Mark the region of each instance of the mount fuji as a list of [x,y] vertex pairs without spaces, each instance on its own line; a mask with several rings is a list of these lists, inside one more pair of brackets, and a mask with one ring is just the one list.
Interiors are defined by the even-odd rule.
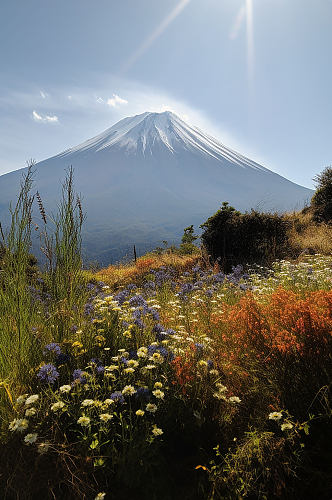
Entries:
[[[54,210],[60,194],[60,180],[64,179],[66,167],[73,166],[75,187],[82,195],[82,202],[87,215],[83,237],[83,246],[86,259],[95,259],[104,264],[117,260],[132,250],[134,243],[141,254],[166,240],[170,243],[178,243],[185,227],[202,223],[218,209],[223,201],[227,201],[238,210],[284,211],[303,208],[314,192],[292,182],[234,151],[199,129],[186,123],[171,111],[161,113],[148,112],[123,119],[99,135],[59,154],[36,164],[35,187],[39,192],[48,211]],[[19,187],[21,176],[25,168],[0,176],[0,220],[6,220],[10,201],[15,201]]]

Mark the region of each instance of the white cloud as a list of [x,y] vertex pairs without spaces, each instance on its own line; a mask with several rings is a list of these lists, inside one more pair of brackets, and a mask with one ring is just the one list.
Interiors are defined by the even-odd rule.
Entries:
[[231,27],[230,33],[229,34],[229,38],[230,40],[234,40],[237,38],[244,23],[246,14],[246,7],[242,6],[238,12],[236,17]]
[[45,118],[46,121],[49,122],[58,122],[58,117],[55,115],[52,116],[46,115]]
[[72,96],[70,95],[67,96],[68,100],[72,100]]
[[58,118],[56,115],[50,116],[52,115],[46,115],[42,116],[42,115],[38,113],[34,110],[32,113],[32,118],[33,116],[34,121],[38,122],[49,123],[56,123],[58,122]]
[[107,102],[107,104],[111,107],[115,108],[119,106],[124,104],[128,104],[128,102],[127,100],[122,98],[116,94],[113,94],[113,97],[108,99]]
[[40,91],[40,96],[44,99],[46,99],[48,96],[48,94],[41,90]]

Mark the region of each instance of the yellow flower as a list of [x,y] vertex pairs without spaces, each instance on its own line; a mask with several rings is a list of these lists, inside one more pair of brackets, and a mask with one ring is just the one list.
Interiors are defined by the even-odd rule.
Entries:
[[135,369],[130,367],[124,369],[124,373],[128,374],[132,374],[135,373]]
[[140,347],[137,351],[137,356],[142,358],[147,357],[148,353],[148,349],[145,347]]
[[127,363],[128,366],[134,368],[138,367],[139,365],[139,364],[136,360],[132,359],[130,359]]
[[21,405],[22,404],[23,404],[28,396],[28,394],[22,394],[24,395],[20,395],[16,400],[17,404]]
[[39,399],[39,395],[37,394],[36,394],[29,396],[25,401],[25,405],[29,405],[34,403]]
[[114,400],[112,399],[105,399],[104,404],[104,405],[108,405],[109,406],[113,404],[114,404]]
[[106,495],[107,494],[103,492],[99,492],[96,496],[94,500],[104,500],[104,499]]
[[241,401],[242,400],[238,397],[236,396],[232,396],[229,398],[229,402],[234,403],[240,403]]
[[273,412],[271,413],[270,413],[268,417],[270,420],[274,420],[277,421],[281,419],[282,417],[282,412]]
[[207,368],[208,366],[208,365],[207,361],[203,360],[200,360],[197,364],[198,367],[201,368]]
[[72,343],[72,347],[77,348],[78,348],[78,349],[83,347],[83,344],[81,342],[77,341],[76,341]]
[[70,392],[71,388],[71,386],[69,385],[62,385],[64,386],[60,386],[59,390],[61,391],[59,392],[66,393]]
[[59,401],[55,403],[51,406],[51,410],[55,412],[65,407],[65,403],[61,401]]
[[31,407],[32,408],[28,408],[25,412],[25,416],[28,417],[34,416],[36,413],[37,412],[35,408]]
[[130,396],[136,393],[137,392],[132,385],[128,385],[123,388],[122,393],[124,395],[128,395]]
[[163,432],[161,428],[159,428],[155,425],[154,424],[152,431],[153,435],[155,436],[159,436],[163,434]]
[[281,426],[281,431],[289,430],[293,428],[293,424],[292,424],[289,422],[285,423],[284,422]]
[[155,389],[157,390],[152,391],[152,394],[158,399],[163,399],[164,397],[164,392],[159,389]]
[[24,442],[29,445],[35,443],[37,439],[38,435],[35,433],[29,433],[31,434],[27,434],[24,439]]
[[81,405],[82,407],[93,406],[94,404],[94,400],[90,399],[86,399],[82,401]]
[[9,430],[13,432],[15,431],[22,432],[27,429],[29,424],[28,420],[23,418],[24,419],[14,419],[9,425]]
[[112,415],[108,413],[103,413],[105,414],[100,414],[99,417],[101,421],[106,422],[107,422],[113,418],[113,415]]
[[151,413],[155,413],[157,410],[157,405],[150,403],[149,402],[146,406],[146,410],[150,412]]
[[77,421],[77,423],[84,427],[85,427],[89,426],[90,422],[90,418],[86,416],[84,416],[84,415],[80,417]]
[[104,342],[106,339],[105,337],[101,335],[97,335],[95,338],[96,341],[100,342]]
[[140,409],[136,411],[136,415],[139,416],[144,416],[145,412],[142,410]]

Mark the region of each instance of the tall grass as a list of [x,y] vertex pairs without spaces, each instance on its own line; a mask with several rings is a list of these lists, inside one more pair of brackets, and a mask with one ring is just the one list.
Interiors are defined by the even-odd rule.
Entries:
[[32,205],[34,198],[31,194],[33,170],[33,165],[30,165],[27,173],[22,180],[21,191],[14,209],[11,209],[11,222],[9,230],[6,235],[2,232],[3,261],[0,276],[0,330],[1,334],[0,349],[0,377],[3,382],[9,379],[15,382],[18,386],[22,385],[28,374],[35,355],[37,340],[31,329],[36,318],[36,308],[32,296],[30,288],[34,281],[29,272],[31,244]]
[[32,370],[36,368],[42,360],[44,344],[49,340],[62,340],[68,333],[71,326],[79,322],[83,314],[83,306],[88,296],[85,277],[82,270],[81,247],[81,230],[84,218],[80,201],[73,188],[73,170],[69,170],[63,185],[62,196],[57,213],[54,218],[47,216],[39,192],[36,199],[44,226],[42,233],[43,251],[46,256],[46,264],[43,271],[31,272],[31,229],[33,222],[33,204],[36,197],[31,194],[33,186],[33,162],[27,172],[23,177],[17,202],[14,208],[10,208],[11,220],[8,230],[1,228],[1,238],[2,255],[0,277],[0,416],[3,421],[3,414],[11,410],[16,394],[29,387]]
[[56,325],[53,334],[54,340],[63,340],[74,319],[81,310],[88,297],[86,289],[86,280],[83,268],[81,253],[81,230],[85,218],[79,196],[75,193],[73,185],[73,169],[70,167],[62,187],[62,197],[56,216],[49,219],[53,226],[51,233],[47,226],[47,219],[43,215],[43,207],[39,206],[44,223],[44,229],[42,236],[46,258],[46,270],[44,274],[45,285],[52,298],[50,308]]

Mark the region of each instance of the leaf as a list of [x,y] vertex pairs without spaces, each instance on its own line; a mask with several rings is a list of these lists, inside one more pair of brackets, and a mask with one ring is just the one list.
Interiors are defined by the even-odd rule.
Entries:
[[90,445],[91,450],[92,449],[96,449],[97,448],[99,443],[98,439],[96,439],[92,441]]

